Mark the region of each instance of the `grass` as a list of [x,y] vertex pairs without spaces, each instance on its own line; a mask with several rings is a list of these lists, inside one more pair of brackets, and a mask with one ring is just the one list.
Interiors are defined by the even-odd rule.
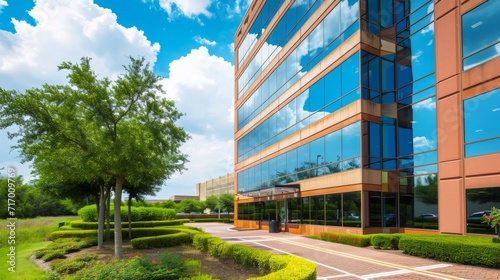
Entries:
[[[47,273],[44,271],[29,259],[34,250],[42,249],[52,242],[39,242],[37,243],[28,243],[16,245],[16,269],[14,273],[8,270],[10,265],[5,261],[0,262],[0,279],[6,279],[4,280],[13,279],[19,280],[36,279],[43,279]],[[5,260],[6,256],[9,252],[9,247],[2,247],[0,250],[0,254],[2,260]]]
[[[16,220],[16,227],[15,231],[16,235],[16,244],[35,243],[46,241],[50,233],[54,231],[58,230],[58,223],[61,222],[69,223],[69,222],[80,218],[77,216],[66,216],[62,217],[40,217],[32,219],[20,219]],[[9,228],[6,226],[12,221],[6,220],[0,220],[0,246],[2,247],[7,246],[8,237],[10,232]]]
[[6,226],[12,221],[6,220],[0,220],[0,279],[43,279],[47,273],[29,260],[34,251],[45,247],[52,242],[47,241],[48,235],[52,232],[58,230],[58,226],[59,222],[68,223],[79,218],[76,216],[65,216],[63,217],[42,217],[31,219],[19,219],[15,221],[16,226],[15,233],[16,265],[16,272],[11,272],[7,269],[11,266],[7,261],[7,255],[10,251],[10,247],[15,244],[8,244],[10,229]]

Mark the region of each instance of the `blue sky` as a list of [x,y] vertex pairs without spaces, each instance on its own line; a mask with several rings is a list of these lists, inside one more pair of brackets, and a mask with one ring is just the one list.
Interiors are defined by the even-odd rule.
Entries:
[[[187,115],[179,122],[193,137],[181,150],[190,156],[190,161],[187,165],[188,171],[175,175],[165,183],[157,198],[167,198],[173,195],[194,195],[196,183],[233,172],[233,87],[234,65],[233,37],[249,4],[250,0],[76,0],[40,0],[34,1],[0,0],[0,88],[22,91],[44,84],[62,84],[66,82],[65,73],[57,71],[57,65],[64,61],[78,62],[82,56],[91,56],[93,69],[101,76],[115,77],[122,72],[122,65],[128,64],[128,56],[144,56],[154,67],[155,72],[165,78],[162,82],[168,97],[176,101],[178,109]],[[6,131],[0,131],[0,168],[14,166],[26,181],[30,179],[29,163],[21,164],[17,151],[9,148],[16,143],[7,139]]]

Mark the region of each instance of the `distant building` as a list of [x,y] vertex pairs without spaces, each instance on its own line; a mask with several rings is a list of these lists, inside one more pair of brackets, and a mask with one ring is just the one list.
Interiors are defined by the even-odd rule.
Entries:
[[175,195],[171,197],[170,196],[169,200],[173,200],[176,203],[178,203],[182,201],[182,200],[186,200],[190,199],[195,200],[199,200],[199,196],[195,196],[181,195]]
[[227,194],[234,194],[234,173],[220,176],[201,183],[197,183],[196,189],[196,193],[199,197],[201,201],[205,201],[207,197],[212,195]]
[[150,204],[161,203],[165,201],[167,201],[170,199],[148,199],[143,201]]
[[487,209],[500,206],[500,35],[498,24],[500,0],[441,1],[427,0],[331,0],[292,1],[278,0],[259,1],[253,0],[235,35],[235,91],[234,96],[235,136],[235,153],[236,227],[267,228],[270,220],[281,219],[282,231],[308,235],[329,231],[366,234],[380,232],[442,233],[452,234],[493,233],[479,219]]

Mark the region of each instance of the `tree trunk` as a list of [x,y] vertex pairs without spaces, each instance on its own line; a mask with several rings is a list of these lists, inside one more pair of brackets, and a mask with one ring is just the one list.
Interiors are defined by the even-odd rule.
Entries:
[[116,176],[115,194],[114,201],[114,230],[115,252],[115,257],[122,259],[123,256],[122,245],[122,239],[121,216],[120,208],[121,204],[122,188],[125,180],[125,176],[121,174]]
[[106,205],[106,198],[105,189],[104,185],[100,185],[99,201],[98,208],[98,248],[103,250],[104,230],[104,225]]
[[105,211],[106,229],[105,240],[107,241],[111,240],[110,222],[110,218],[111,194],[111,185],[107,185],[109,186],[106,186],[106,199],[105,197],[106,205]]
[[131,208],[132,196],[133,195],[129,194],[128,205],[128,236],[130,241],[132,238],[132,228],[131,224],[132,220],[131,213]]

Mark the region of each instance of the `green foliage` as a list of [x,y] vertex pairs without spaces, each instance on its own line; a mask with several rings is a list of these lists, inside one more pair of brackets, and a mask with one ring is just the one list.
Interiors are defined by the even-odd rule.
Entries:
[[271,271],[268,275],[250,279],[316,279],[316,268],[315,264],[307,260],[293,256],[274,255],[270,252],[261,250],[240,244],[234,244],[228,243],[220,239],[204,233],[194,235],[193,245],[197,248],[203,251],[208,251],[210,255],[220,258],[231,259],[243,265],[247,266],[258,267],[262,274]]
[[375,249],[392,249],[397,250],[399,247],[399,240],[403,234],[375,234],[371,236],[371,243]]
[[269,266],[272,272],[270,274],[260,277],[249,278],[252,279],[257,280],[265,280],[288,279],[297,279],[312,280],[316,279],[316,268],[315,264],[309,261],[295,256],[289,255],[273,255],[269,260]]
[[89,247],[97,244],[97,240],[94,238],[61,238],[56,240],[51,244],[46,247],[46,248],[35,251],[35,257],[43,259],[46,262],[56,258],[64,258],[66,254],[78,251],[83,248]]
[[[174,209],[169,209],[153,207],[133,207],[132,205],[131,210],[132,221],[143,221],[166,220],[172,220],[176,218],[177,213]],[[78,210],[78,214],[84,222],[97,222],[98,219],[97,206],[94,204],[83,207]],[[128,206],[122,206],[120,210],[121,212],[121,221],[125,223],[128,219]],[[114,220],[114,207],[111,207],[110,214],[110,219]]]
[[500,254],[497,253],[500,249],[500,244],[491,242],[491,238],[486,237],[464,236],[430,235],[402,235],[399,241],[399,247],[404,253],[424,258],[429,258],[443,261],[482,266],[496,268],[500,268]]
[[222,219],[214,218],[197,218],[189,220],[192,222],[215,222],[230,223],[234,221],[234,219],[226,218],[220,218]]
[[138,249],[146,249],[155,248],[170,247],[177,246],[177,245],[190,243],[190,239],[189,234],[182,232],[165,235],[135,238],[131,240],[131,244],[133,248]]
[[157,258],[140,255],[131,255],[127,256],[123,259],[118,259],[114,258],[109,260],[105,263],[95,265],[91,267],[82,269],[76,274],[75,278],[83,280],[117,279],[132,279],[143,280],[170,279],[175,280],[186,276],[187,269],[181,258],[172,254],[163,253]]
[[85,254],[74,257],[72,260],[55,260],[49,263],[52,270],[62,275],[72,274],[77,272],[85,267],[89,267],[95,264],[98,258],[98,254]]
[[[186,222],[189,222],[189,220],[169,220],[167,221],[151,221],[131,222],[132,228],[147,228],[151,227],[170,226],[181,225]],[[74,221],[70,224],[73,229],[98,229],[98,222],[83,222],[80,220]],[[122,222],[121,224],[122,228],[128,228],[128,222]],[[112,228],[115,223],[111,222],[110,224]],[[66,228],[61,228],[62,230]]]
[[232,212],[234,208],[234,195],[225,193],[224,194],[208,196],[205,201],[205,206],[213,211],[217,211],[220,209],[221,212]]
[[8,212],[8,202],[7,198],[9,187],[9,182],[15,189],[15,212],[17,218],[34,218],[38,216],[54,216],[73,215],[76,213],[71,209],[71,205],[64,201],[53,197],[45,193],[35,186],[23,184],[21,175],[15,178],[0,178],[0,197],[5,198],[0,200],[0,218],[5,219],[9,217]]
[[322,232],[320,236],[321,239],[327,241],[361,247],[366,247],[370,245],[370,236],[366,235],[354,234],[349,234],[330,232]]
[[52,232],[49,236],[49,240],[56,240],[62,238],[89,238],[87,237],[97,238],[97,230],[60,230],[62,231],[58,231]]
[[500,209],[498,209],[494,207],[492,207],[489,215],[485,215],[481,218],[481,222],[486,223],[492,227],[495,231],[495,233],[498,233],[498,227],[500,224]]
[[204,209],[204,205],[201,201],[192,199],[185,199],[187,200],[182,200],[177,206],[178,212],[190,213],[193,212],[202,212]]
[[189,277],[185,277],[179,279],[181,280],[212,280],[214,279],[211,275],[198,273],[197,275]]

